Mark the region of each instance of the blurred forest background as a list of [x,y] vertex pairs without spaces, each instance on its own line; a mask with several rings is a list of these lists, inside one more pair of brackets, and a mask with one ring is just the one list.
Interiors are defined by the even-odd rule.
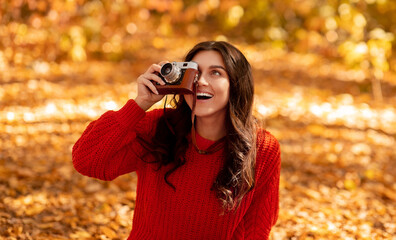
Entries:
[[396,39],[396,1],[390,0],[222,0],[7,0],[0,3],[0,239],[125,239],[131,228],[135,197],[136,176],[132,174],[120,177],[112,182],[103,182],[78,175],[73,168],[71,160],[71,148],[89,122],[108,110],[119,109],[127,100],[136,96],[135,80],[151,63],[163,60],[181,61],[187,50],[201,40],[227,40],[239,47],[252,64],[256,83],[255,111],[257,116],[265,120],[265,127],[280,140],[282,153],[282,164],[279,219],[271,234],[271,239],[396,239]]

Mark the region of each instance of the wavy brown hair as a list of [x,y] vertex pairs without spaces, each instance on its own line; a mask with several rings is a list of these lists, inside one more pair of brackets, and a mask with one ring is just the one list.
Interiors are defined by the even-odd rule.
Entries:
[[[256,123],[252,113],[254,86],[250,65],[242,53],[235,47],[227,42],[219,41],[209,41],[199,43],[191,49],[185,57],[185,61],[191,61],[196,54],[201,51],[210,50],[216,51],[220,53],[223,59],[230,82],[230,89],[229,100],[227,108],[226,127],[225,161],[224,166],[218,175],[212,187],[221,203],[224,210],[229,211],[238,208],[244,196],[254,187],[255,181],[256,133]],[[187,137],[191,130],[192,125],[191,120],[191,110],[182,95],[173,97],[172,102],[175,109],[169,110],[164,109],[165,113],[159,120],[154,137],[150,140],[151,144],[144,144],[156,158],[160,168],[163,165],[173,164],[173,167],[165,174],[164,179],[168,185],[175,189],[173,184],[168,181],[168,176],[171,174],[185,163],[184,155],[190,143]]]

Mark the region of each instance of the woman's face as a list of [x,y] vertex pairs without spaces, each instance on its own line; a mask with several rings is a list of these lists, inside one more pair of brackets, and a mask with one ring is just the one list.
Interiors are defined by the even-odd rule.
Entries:
[[[228,75],[221,54],[213,50],[206,50],[198,52],[193,58],[192,61],[198,63],[199,76],[197,92],[197,99],[195,109],[195,114],[197,118],[202,117],[224,117],[226,113],[226,109],[229,98],[229,90],[230,84]],[[193,99],[193,95],[185,95],[186,102],[192,109]]]

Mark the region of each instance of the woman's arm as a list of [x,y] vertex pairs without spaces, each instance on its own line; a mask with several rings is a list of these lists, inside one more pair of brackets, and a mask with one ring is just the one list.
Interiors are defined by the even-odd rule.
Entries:
[[133,100],[129,100],[119,111],[109,111],[105,113],[98,119],[90,123],[82,135],[75,144],[72,152],[73,164],[76,170],[84,175],[97,178],[103,180],[111,180],[123,174],[138,170],[141,160],[139,160],[143,150],[139,143],[135,140],[138,133],[147,136],[151,136],[154,131],[156,119],[160,117],[161,111],[155,110],[146,114]]
[[154,132],[156,121],[161,116],[161,111],[157,110],[151,112],[146,115],[145,111],[150,108],[153,104],[161,100],[164,95],[159,95],[153,82],[156,82],[162,85],[166,83],[155,73],[160,71],[161,66],[158,64],[152,64],[145,73],[139,76],[137,80],[137,96],[135,100],[130,100],[118,111],[109,111],[105,113],[97,120],[90,123],[80,138],[73,147],[72,155],[74,168],[81,174],[105,180],[111,180],[123,174],[138,170],[141,161],[139,159],[142,155],[143,149],[136,139],[137,134],[150,138]]

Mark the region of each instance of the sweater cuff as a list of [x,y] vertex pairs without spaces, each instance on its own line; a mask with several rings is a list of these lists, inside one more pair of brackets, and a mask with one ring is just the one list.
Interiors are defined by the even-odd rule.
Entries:
[[118,120],[120,124],[128,128],[132,128],[136,126],[139,121],[145,117],[146,113],[134,100],[130,99],[120,110],[116,111],[117,120]]

